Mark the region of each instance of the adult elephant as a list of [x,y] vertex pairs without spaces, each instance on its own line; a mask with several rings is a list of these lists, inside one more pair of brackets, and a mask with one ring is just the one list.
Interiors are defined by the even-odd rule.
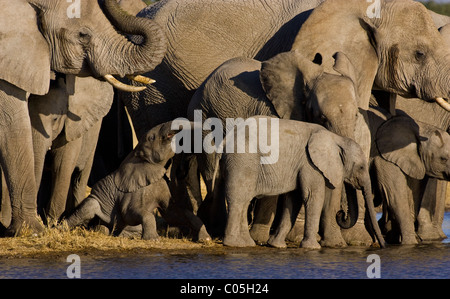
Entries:
[[[16,235],[24,223],[34,230],[39,231],[41,226],[36,216],[37,189],[34,173],[34,165],[31,127],[27,104],[28,94],[45,95],[49,89],[51,70],[62,73],[83,76],[105,77],[112,82],[112,75],[132,75],[152,70],[161,60],[166,50],[166,40],[164,34],[156,24],[150,20],[131,17],[122,11],[115,0],[95,1],[76,1],[72,3],[56,0],[19,0],[15,1],[1,0],[0,25],[0,124],[1,128],[0,149],[0,164],[4,171],[11,200],[12,219],[7,231],[8,235]],[[142,35],[144,41],[140,44],[135,44],[126,39],[122,33]]]
[[[297,50],[313,62],[316,52],[330,58],[322,61],[326,71],[332,71],[334,53],[343,52],[349,57],[356,70],[359,105],[364,116],[368,106],[373,84],[379,89],[409,97],[417,97],[429,101],[449,97],[448,72],[450,55],[426,8],[420,3],[409,0],[367,2],[359,0],[300,1],[296,0],[248,1],[237,3],[231,0],[197,1],[169,0],[160,2],[141,11],[138,15],[152,19],[163,26],[169,41],[168,51],[161,64],[148,74],[158,82],[145,91],[135,95],[125,95],[124,100],[131,115],[138,137],[143,135],[151,126],[185,115],[190,98],[198,87],[210,73],[225,61],[238,56],[267,60],[281,52]],[[358,124],[355,139],[369,156],[370,138],[368,125],[363,121]],[[351,237],[360,238],[360,230],[365,230],[363,222],[359,220]],[[360,196],[360,216],[365,215],[362,196]],[[368,233],[364,235],[367,242]]]

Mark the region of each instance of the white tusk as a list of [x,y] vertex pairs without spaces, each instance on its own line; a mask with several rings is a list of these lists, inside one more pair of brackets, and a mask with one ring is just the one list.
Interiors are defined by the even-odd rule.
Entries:
[[449,112],[450,112],[450,104],[443,98],[436,98],[435,100],[437,103],[438,104],[444,109]]
[[156,81],[150,78],[140,75],[127,75],[127,78],[134,81],[145,84],[152,84],[156,82]]
[[120,90],[130,92],[139,92],[144,90],[147,88],[144,86],[139,86],[141,87],[135,86],[133,86],[125,84],[119,81],[111,75],[106,75],[105,74],[104,79],[114,87]]

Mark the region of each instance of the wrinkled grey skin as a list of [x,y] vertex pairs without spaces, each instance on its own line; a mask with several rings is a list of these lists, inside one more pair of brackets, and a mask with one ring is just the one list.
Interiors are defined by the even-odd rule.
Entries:
[[197,234],[199,240],[210,239],[202,222],[191,212],[183,210],[174,203],[167,181],[170,176],[167,169],[168,163],[175,155],[171,146],[172,139],[177,132],[171,129],[172,122],[168,122],[157,126],[149,131],[140,141],[136,148],[130,153],[117,170],[94,185],[91,193],[66,221],[70,228],[88,221],[98,216],[116,236],[127,226],[134,226],[142,224],[142,239],[149,240],[158,238],[154,212],[156,208],[160,210],[164,218],[181,219],[189,223]]
[[74,208],[85,198],[87,183],[91,170],[100,129],[102,118],[109,112],[113,99],[113,87],[109,84],[90,77],[83,78],[71,76],[57,78],[52,82],[49,93],[43,96],[31,95],[29,99],[29,111],[32,129],[36,184],[40,186],[47,150],[51,153],[52,184],[50,194],[46,194],[40,200],[44,210],[44,214],[50,222],[58,220],[66,209],[66,200],[69,207]]
[[117,0],[119,4],[119,5],[122,9],[135,16],[136,15],[142,10],[147,7],[147,4],[141,0]]
[[[0,118],[1,133],[0,144],[1,157],[0,164],[5,176],[11,200],[12,212],[12,221],[7,231],[7,235],[15,235],[25,223],[31,230],[40,231],[42,227],[36,217],[37,188],[34,173],[34,166],[31,124],[28,114],[27,99],[29,94],[44,95],[48,92],[50,83],[50,70],[66,74],[100,77],[109,74],[122,76],[128,74],[142,73],[153,69],[161,60],[166,48],[166,41],[162,32],[153,22],[124,15],[123,11],[118,10],[116,0],[80,1],[80,18],[69,18],[67,11],[73,3],[57,0],[19,0],[15,1],[1,0],[0,34],[2,38],[0,45],[0,108],[2,112]],[[129,42],[123,34],[141,34],[145,36],[143,45],[136,45]],[[101,5],[107,9],[102,10]]]
[[[445,180],[450,180],[450,136],[447,132],[430,125],[414,120],[398,109],[396,116],[392,117],[382,110],[373,108],[369,112],[369,118],[373,139],[372,155],[371,153],[373,181],[378,188],[378,193],[383,201],[383,208],[384,214],[381,222],[386,231],[388,241],[393,243],[410,244],[417,244],[415,229],[415,221],[422,203],[422,196],[429,177]],[[393,223],[388,223],[389,219]]]
[[[277,133],[279,144],[278,160],[272,160],[273,164],[261,164],[261,157],[265,156],[259,150],[255,153],[246,152],[242,153],[223,153],[220,163],[223,179],[224,196],[228,205],[228,217],[223,244],[229,246],[243,247],[256,245],[248,232],[247,215],[248,204],[255,197],[264,200],[264,198],[293,191],[299,187],[302,198],[296,199],[305,202],[306,214],[305,233],[300,247],[316,249],[321,248],[316,238],[319,228],[319,224],[324,202],[326,185],[336,188],[342,185],[344,181],[350,184],[355,188],[362,189],[365,196],[372,223],[377,230],[377,237],[381,245],[385,245],[376,221],[367,163],[363,152],[358,144],[349,138],[339,136],[316,124],[280,119]],[[263,118],[271,127],[261,134],[267,133],[267,140],[275,140],[271,134],[274,118],[260,116],[249,119],[255,119],[258,130],[262,130],[259,121]],[[237,129],[237,133],[241,130],[245,130],[245,126]],[[246,146],[249,141],[248,133],[246,135]],[[334,198],[340,201],[340,193]]]
[[[418,227],[417,232],[419,236],[422,240],[434,240],[441,239],[446,237],[442,229],[445,207],[445,203],[447,186],[447,182],[433,178],[429,178],[417,219],[417,223]],[[405,99],[398,96],[396,102],[396,107],[406,113],[415,120],[435,126],[444,131],[450,132],[450,113],[429,103],[422,102],[418,99]],[[450,48],[450,17],[436,14],[431,14],[434,18],[435,22],[438,27],[442,25],[439,30],[447,44]],[[414,105],[409,105],[409,100],[413,101]]]
[[[354,134],[358,112],[356,93],[354,86],[354,70],[348,58],[342,53],[336,53],[335,58],[334,73],[325,73],[320,64],[322,58],[320,54],[316,55],[317,64],[304,58],[299,52],[291,51],[282,53],[263,63],[249,58],[237,58],[229,60],[216,69],[199,88],[194,95],[188,108],[188,118],[193,121],[195,110],[200,110],[203,122],[208,118],[219,118],[225,126],[225,118],[246,118],[257,115],[263,115],[314,122],[322,125],[334,133],[354,139]],[[257,214],[251,230],[252,237],[259,243],[264,243],[268,241],[271,222],[265,223],[260,218],[273,220],[273,218],[259,214],[275,214],[276,204],[276,198],[270,203],[266,200],[263,207],[256,207],[261,211]],[[215,154],[202,153],[199,157],[199,166],[209,194],[210,193],[214,170]],[[340,244],[344,245],[345,241],[341,238],[332,242],[328,240],[330,246]],[[341,234],[337,227],[334,233],[326,232],[326,236]],[[337,210],[330,209],[326,211],[335,215]],[[203,131],[205,136],[209,131]]]
[[[326,72],[331,72],[334,63],[333,54],[342,51],[349,57],[356,70],[358,96],[361,113],[365,116],[374,82],[377,88],[409,97],[413,96],[432,101],[436,97],[449,98],[448,74],[449,50],[443,47],[443,42],[428,12],[422,4],[409,0],[381,1],[380,18],[368,18],[367,13],[372,2],[356,0],[330,0],[317,7],[323,1],[294,0],[246,1],[237,5],[236,1],[166,0],[144,9],[138,15],[153,19],[163,27],[169,40],[169,48],[162,64],[147,75],[158,81],[147,90],[135,95],[123,95],[123,100],[130,113],[138,136],[142,135],[150,126],[184,115],[192,95],[210,73],[227,60],[239,56],[265,61],[282,52],[297,50],[312,61],[317,52],[328,58],[323,63]],[[359,220],[356,226],[347,232],[347,240],[359,240],[363,244],[372,241],[363,224],[364,202],[359,193]],[[369,158],[370,136],[367,123],[360,117],[354,137]],[[310,9],[318,7],[311,13]]]

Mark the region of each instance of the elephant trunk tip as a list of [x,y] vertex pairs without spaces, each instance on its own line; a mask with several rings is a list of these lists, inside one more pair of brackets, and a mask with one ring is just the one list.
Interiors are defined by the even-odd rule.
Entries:
[[344,211],[342,210],[341,210],[336,213],[336,220],[339,226],[344,229],[348,229],[353,227],[356,223],[356,219],[351,218],[353,217],[348,217]]

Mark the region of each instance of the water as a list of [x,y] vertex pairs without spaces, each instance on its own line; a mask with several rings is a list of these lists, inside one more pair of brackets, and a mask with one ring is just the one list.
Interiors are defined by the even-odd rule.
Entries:
[[[205,252],[200,250],[183,252],[179,250],[165,252],[123,255],[111,257],[97,257],[89,255],[82,255],[80,261],[80,272],[81,278],[134,278],[165,279],[283,279],[320,278],[367,278],[367,270],[372,261],[367,262],[367,257],[372,254],[377,254],[380,258],[380,270],[381,278],[401,278],[450,279],[450,239],[441,242],[434,242],[412,246],[390,246],[384,250],[350,247],[343,249],[324,249],[317,251],[292,248],[282,250],[262,247],[243,249],[225,248],[216,252]],[[0,259],[0,278],[67,278],[67,270],[70,265],[64,257],[49,259],[44,258],[18,259]],[[445,213],[443,229],[446,234],[450,238],[450,213]]]

